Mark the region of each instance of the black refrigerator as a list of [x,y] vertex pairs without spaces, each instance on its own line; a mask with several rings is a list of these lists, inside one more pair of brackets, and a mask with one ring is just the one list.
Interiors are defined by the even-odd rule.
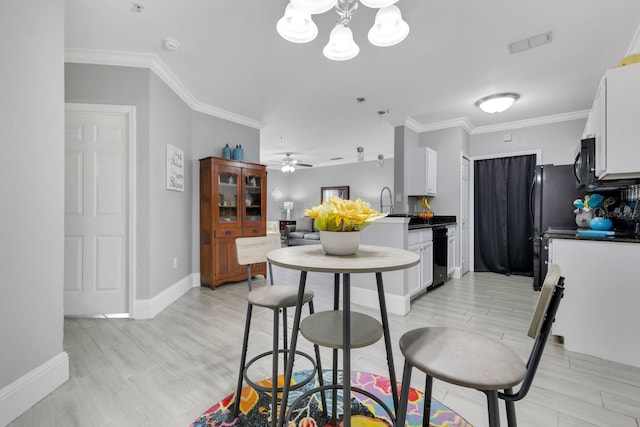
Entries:
[[574,199],[584,199],[585,191],[576,189],[577,184],[572,165],[538,165],[536,168],[530,194],[530,210],[533,223],[533,244],[534,264],[533,269],[534,277],[533,286],[535,290],[540,290],[547,272],[548,254],[548,242],[542,235],[550,228],[561,230],[577,230],[573,204]]

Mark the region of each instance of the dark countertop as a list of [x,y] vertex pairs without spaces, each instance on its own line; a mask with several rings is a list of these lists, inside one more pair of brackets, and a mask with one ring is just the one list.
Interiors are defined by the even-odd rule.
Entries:
[[631,236],[619,235],[608,237],[599,237],[581,236],[576,233],[571,234],[559,233],[544,233],[544,237],[548,239],[559,239],[574,240],[597,241],[615,242],[636,243],[640,243],[640,238],[633,237]]
[[408,227],[409,230],[438,227],[439,226],[456,225],[456,216],[444,216],[446,215],[435,216],[431,219],[421,218],[416,215],[402,214],[393,214],[389,217],[404,217],[409,218]]
[[458,223],[454,221],[452,222],[444,222],[434,223],[428,224],[430,223],[414,224],[409,224],[408,229],[412,230],[437,227],[457,224]]

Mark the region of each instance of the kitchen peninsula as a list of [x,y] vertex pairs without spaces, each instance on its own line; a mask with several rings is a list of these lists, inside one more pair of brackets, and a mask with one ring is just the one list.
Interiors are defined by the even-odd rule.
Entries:
[[640,367],[640,337],[637,332],[637,326],[640,322],[640,311],[636,308],[640,297],[640,287],[638,283],[640,276],[640,239],[626,238],[587,238],[570,235],[560,235],[548,234],[550,241],[550,261],[560,265],[562,275],[566,278],[566,292],[557,315],[552,333],[563,337],[565,349]]
[[[426,291],[427,287],[431,285],[433,276],[433,227],[447,227],[450,236],[445,249],[449,262],[446,273],[450,275],[453,270],[455,261],[455,238],[456,216],[437,216],[429,220],[423,220],[415,216],[403,215],[394,215],[376,220],[362,232],[361,244],[374,245],[410,250],[420,255],[420,264],[405,270],[388,272],[383,273],[385,286],[385,293],[388,313],[404,315],[409,312],[411,298]],[[351,281],[353,301],[369,307],[378,307],[377,291],[375,285],[361,275],[353,275]]]

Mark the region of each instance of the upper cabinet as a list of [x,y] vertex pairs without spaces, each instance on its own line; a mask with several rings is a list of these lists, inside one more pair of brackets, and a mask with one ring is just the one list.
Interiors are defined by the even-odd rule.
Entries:
[[640,115],[640,64],[635,64],[608,70],[601,82],[585,130],[585,136],[593,136],[596,140],[596,177],[604,180],[613,179],[640,178],[640,145],[638,141],[638,131],[634,128]]
[[408,196],[435,196],[437,192],[437,151],[427,147],[423,156],[416,156],[413,160],[414,162],[413,167],[406,183],[406,191]]

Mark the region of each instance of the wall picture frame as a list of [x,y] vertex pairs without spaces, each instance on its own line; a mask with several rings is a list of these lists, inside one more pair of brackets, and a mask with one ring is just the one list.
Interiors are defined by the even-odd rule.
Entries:
[[166,189],[173,191],[177,191],[184,192],[184,151],[170,144],[167,144],[166,149]]
[[321,203],[328,199],[328,197],[332,196],[336,196],[346,200],[349,199],[349,186],[335,186],[331,187],[321,187]]

